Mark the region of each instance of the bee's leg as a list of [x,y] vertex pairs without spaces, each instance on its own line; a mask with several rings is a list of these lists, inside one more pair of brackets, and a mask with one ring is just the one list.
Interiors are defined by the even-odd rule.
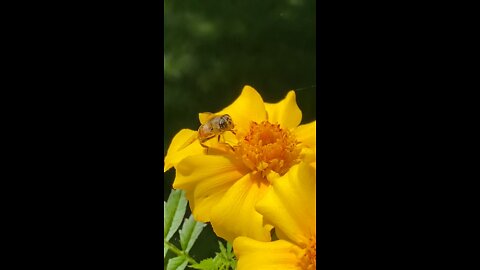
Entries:
[[[232,151],[235,151],[233,147],[228,143],[225,141],[225,137],[222,135],[223,141],[218,143],[228,146]],[[220,134],[219,136],[219,141],[220,139]]]
[[236,132],[234,130],[230,130],[230,132],[234,134],[235,136],[236,134]]
[[202,142],[204,141],[200,141],[200,145],[205,148],[206,148],[206,154],[208,154],[209,147]]
[[[220,135],[221,137],[222,135],[223,141],[221,144],[225,144],[226,145],[233,151],[235,151],[234,147],[230,145],[230,144],[226,142],[225,137],[223,134],[219,135],[219,142],[220,140]],[[236,133],[231,130],[228,131],[230,131],[234,134]]]
[[234,147],[227,143],[225,143],[234,153],[235,151]]
[[204,144],[204,142],[205,142],[213,138],[214,137],[210,137],[208,138],[207,138],[199,140],[201,146],[205,148],[206,148],[206,152],[208,155],[208,151],[210,147]]
[[218,142],[220,142],[220,135],[218,135],[217,143]]

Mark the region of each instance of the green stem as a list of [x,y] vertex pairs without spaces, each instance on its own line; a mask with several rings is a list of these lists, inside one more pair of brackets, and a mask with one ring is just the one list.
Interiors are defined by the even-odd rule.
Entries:
[[190,263],[193,264],[198,264],[197,262],[186,253],[180,250],[172,244],[164,240],[164,245],[166,245],[171,251],[175,253],[179,256],[185,256]]

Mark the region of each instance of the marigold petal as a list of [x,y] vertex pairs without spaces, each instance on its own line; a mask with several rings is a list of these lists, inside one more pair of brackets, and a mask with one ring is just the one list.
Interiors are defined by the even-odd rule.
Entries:
[[312,148],[316,148],[316,121],[313,121],[313,122],[306,124],[298,126],[294,131],[295,136],[297,140],[302,144],[299,145],[306,147]]
[[230,188],[223,197],[212,210],[211,217],[211,222],[214,232],[219,236],[231,242],[238,236],[245,236],[262,241],[270,241],[270,232],[271,226],[265,226],[263,223],[263,217],[254,209],[255,205],[264,195],[268,187],[268,182],[257,179],[251,174],[247,174]]
[[281,240],[270,242],[263,242],[244,237],[239,237],[234,240],[233,245],[234,252],[238,260],[237,263],[237,270],[269,270],[292,269],[301,270],[298,257],[302,252],[300,248],[287,241]]
[[215,114],[208,112],[202,112],[204,113],[199,113],[199,120],[202,125],[206,123],[208,120],[214,116],[215,116]]
[[271,224],[275,227],[275,231],[280,239],[288,240],[304,248],[309,238],[316,235],[315,229],[316,219],[316,194],[315,171],[313,167],[303,162],[292,167],[288,173],[283,176],[272,179],[272,184],[264,198],[257,203],[256,207],[257,211],[263,215],[266,223]]
[[[182,129],[173,138],[167,151],[167,154],[164,161],[164,173],[183,159],[188,156],[203,153],[204,149],[198,142],[196,139],[196,131],[188,129]],[[184,145],[191,140],[192,143],[188,145]],[[184,147],[183,149],[177,150],[182,147]]]
[[316,168],[316,149],[306,148],[302,148],[300,155],[301,160]]
[[222,136],[223,136],[223,140],[230,145],[237,145],[238,143],[238,141],[237,136],[230,132],[224,132]]
[[245,132],[248,130],[251,121],[259,122],[267,120],[267,116],[263,100],[260,94],[252,87],[247,85],[243,89],[239,97],[230,105],[219,112],[214,114],[218,115],[229,114],[234,122],[235,129],[241,133]]
[[282,128],[291,129],[296,127],[300,124],[302,117],[302,113],[298,106],[296,102],[295,91],[289,91],[285,98],[279,102],[273,104],[269,103],[265,103],[265,107],[267,111],[268,115],[268,121],[271,123],[278,123]]
[[183,159],[176,167],[176,177],[173,184],[173,188],[185,190],[187,199],[189,200],[190,207],[196,220],[206,222],[210,220],[211,209],[218,203],[235,181],[239,180],[242,176],[248,173],[248,172],[242,163],[226,156],[216,155],[195,155]]

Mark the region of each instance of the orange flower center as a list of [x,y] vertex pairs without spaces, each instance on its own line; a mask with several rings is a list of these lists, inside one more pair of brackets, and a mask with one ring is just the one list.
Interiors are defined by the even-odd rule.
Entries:
[[287,172],[290,167],[299,162],[299,157],[300,149],[294,135],[287,130],[280,128],[280,125],[275,125],[263,120],[261,123],[252,122],[249,130],[246,136],[240,139],[235,152],[252,171],[261,173],[264,178],[270,171],[274,171],[281,175]]
[[317,269],[316,268],[316,237],[311,237],[307,247],[306,246],[305,252],[302,257],[300,261],[300,265],[302,269],[309,270]]

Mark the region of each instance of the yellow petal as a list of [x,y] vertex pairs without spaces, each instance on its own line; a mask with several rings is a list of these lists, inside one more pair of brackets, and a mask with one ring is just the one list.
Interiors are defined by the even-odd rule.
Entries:
[[289,129],[297,127],[300,123],[302,118],[302,113],[297,104],[294,91],[289,91],[285,98],[279,102],[274,104],[265,103],[265,107],[267,111],[268,115],[268,121],[272,123],[278,123],[283,128]]
[[270,241],[270,234],[269,230],[271,226],[266,227],[263,223],[263,217],[254,209],[255,205],[264,195],[268,186],[268,182],[263,180],[258,179],[250,174],[248,174],[238,181],[229,189],[221,200],[212,210],[211,219],[211,224],[215,233],[219,236],[231,242],[236,236],[245,236],[262,241]]
[[178,149],[184,146],[186,142],[192,139],[192,138],[197,132],[189,129],[182,129],[175,135],[167,151],[167,154],[164,161],[164,173],[169,169],[177,164],[184,158],[188,156],[203,153],[204,149],[199,143],[197,139],[193,140],[191,144],[185,147],[179,151]]
[[316,168],[316,151],[315,149],[307,148],[302,148],[301,152],[300,153],[300,158],[302,161],[307,163],[315,168]]
[[199,120],[202,125],[206,123],[209,119],[215,116],[215,114],[209,112],[205,112],[203,113],[199,113]]
[[293,244],[283,240],[281,240],[270,242],[264,242],[258,241],[245,237],[239,237],[234,240],[233,245],[234,252],[238,260],[237,263],[237,270],[279,270],[290,269],[301,270],[298,257],[302,253],[301,249]]
[[297,140],[301,143],[300,146],[312,148],[316,148],[316,121],[313,121],[313,122],[306,124],[298,126],[294,131],[295,136]]
[[223,136],[223,140],[227,143],[233,146],[238,144],[238,140],[236,136],[233,133],[229,132],[224,132],[222,136]]
[[208,222],[210,219],[211,210],[221,199],[234,182],[238,180],[248,172],[242,163],[226,156],[216,155],[196,155],[184,158],[176,167],[176,177],[173,184],[173,188],[185,190],[188,201],[189,199],[190,207],[196,220],[204,222]]
[[241,134],[245,132],[249,129],[250,123],[252,121],[259,122],[267,120],[265,108],[261,95],[253,88],[247,85],[243,88],[242,92],[238,98],[230,105],[219,112],[214,114],[219,115],[228,114],[230,115],[237,130]]
[[256,207],[257,211],[264,215],[265,222],[274,226],[276,233],[280,239],[288,240],[304,248],[309,241],[309,237],[316,236],[315,228],[316,222],[316,192],[315,171],[313,167],[303,162],[292,167],[289,172],[281,177],[272,179],[272,184],[264,198],[258,202]]

